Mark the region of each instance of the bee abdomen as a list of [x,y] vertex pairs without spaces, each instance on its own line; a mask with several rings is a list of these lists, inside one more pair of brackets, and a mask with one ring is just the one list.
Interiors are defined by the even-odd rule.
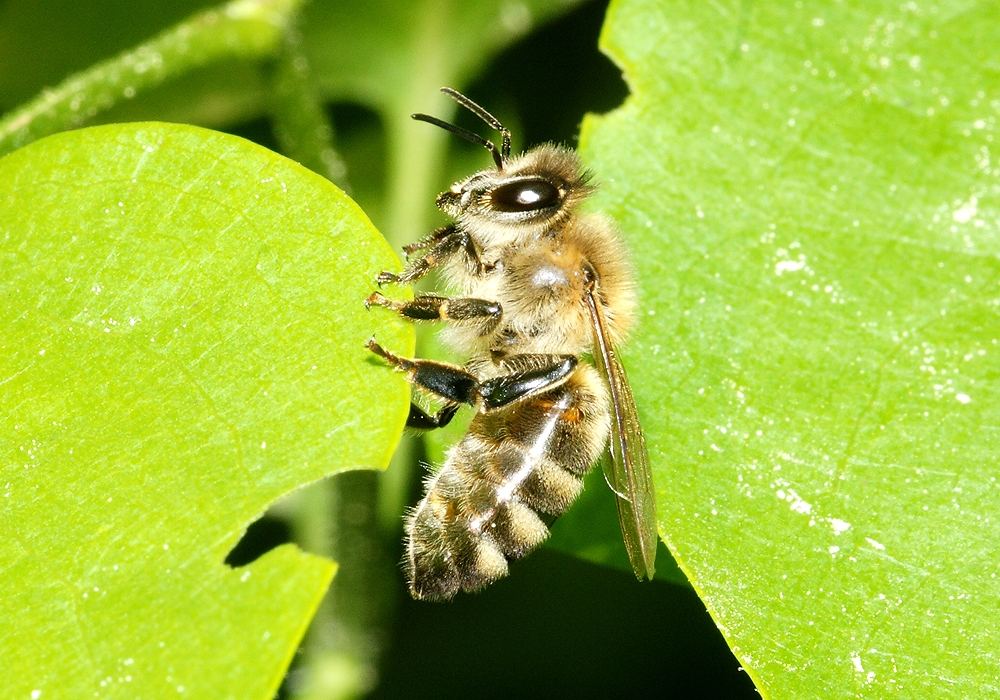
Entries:
[[592,367],[582,364],[572,377],[557,389],[504,408],[476,415],[462,441],[452,450],[445,465],[428,484],[427,494],[409,518],[406,566],[412,594],[417,598],[445,600],[459,591],[476,591],[508,573],[507,559],[519,558],[536,547],[548,536],[548,528],[537,513],[560,515],[582,491],[582,474],[586,473],[603,450],[608,430],[607,400]]
[[490,538],[478,536],[458,518],[453,505],[432,489],[416,508],[407,524],[407,555],[406,566],[411,592],[415,598],[434,600],[448,600],[460,590],[477,590],[507,573],[507,560],[503,553]]

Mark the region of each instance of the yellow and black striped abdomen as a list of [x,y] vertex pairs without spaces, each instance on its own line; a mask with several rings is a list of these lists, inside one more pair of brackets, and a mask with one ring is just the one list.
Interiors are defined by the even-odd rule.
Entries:
[[604,450],[609,428],[608,400],[603,383],[593,367],[581,362],[574,373],[557,388],[498,409],[477,414],[463,439],[452,449],[442,469],[428,481],[426,496],[413,511],[407,523],[407,568],[411,591],[417,599],[450,599],[457,591],[475,591],[507,574],[507,561],[526,554],[546,538],[549,530],[537,513],[559,516],[575,499],[582,488],[582,479]]

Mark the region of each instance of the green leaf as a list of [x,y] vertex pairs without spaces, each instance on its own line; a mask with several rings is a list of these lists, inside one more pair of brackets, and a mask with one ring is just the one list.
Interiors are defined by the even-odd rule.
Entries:
[[1000,103],[1000,11],[995,3],[782,2],[662,3],[625,0],[612,6],[603,40],[634,90],[626,106],[585,126],[585,153],[606,184],[599,203],[619,220],[636,251],[645,316],[626,356],[655,466],[661,532],[765,697],[980,697],[997,693],[1000,634],[997,621],[1000,488],[996,480],[1000,414],[1000,263],[1000,177],[994,140]]
[[[82,12],[77,2],[46,0],[42,9],[19,0],[0,7],[0,94],[22,98],[62,80],[52,91],[45,91],[0,122],[0,154],[54,130],[79,126],[84,120],[129,121],[153,119],[193,123],[220,128],[258,117],[270,110],[280,117],[289,115],[285,99],[275,104],[265,66],[275,55],[299,0],[236,0],[185,18],[181,11],[191,11],[206,3],[184,0],[167,7],[124,0],[100,0]],[[533,0],[517,3],[489,0],[354,3],[343,0],[312,0],[300,12],[304,55],[295,59],[309,66],[319,97],[327,101],[354,101],[375,108],[383,119],[390,142],[389,185],[387,203],[374,196],[370,213],[398,245],[425,235],[446,141],[444,132],[412,123],[409,116],[417,106],[448,117],[455,104],[435,93],[440,86],[461,86],[470,81],[492,56],[540,24],[572,8],[579,0]],[[125,15],[131,19],[110,31],[104,18]],[[133,29],[138,26],[162,33],[150,40]],[[70,48],[54,52],[46,49],[52,45]],[[82,71],[68,80],[65,71]],[[88,61],[106,59],[88,68]]]
[[362,303],[376,271],[398,265],[394,255],[353,202],[322,178],[263,148],[233,137],[184,126],[141,124],[87,129],[47,138],[0,160],[0,244],[4,273],[0,281],[0,431],[3,460],[0,464],[0,616],[6,621],[0,645],[9,697],[171,696],[271,698],[332,573],[331,563],[283,545],[245,568],[234,570],[222,563],[245,529],[278,496],[341,469],[384,467],[405,420],[409,392],[404,379],[369,359],[363,342],[372,335],[401,352],[412,352],[412,331],[397,319],[367,313]]

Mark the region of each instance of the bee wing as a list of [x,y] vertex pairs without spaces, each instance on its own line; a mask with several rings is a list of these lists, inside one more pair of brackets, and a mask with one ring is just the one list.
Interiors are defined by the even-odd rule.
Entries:
[[641,429],[633,396],[624,368],[619,362],[611,342],[602,308],[593,290],[586,296],[594,333],[594,359],[598,369],[605,378],[610,391],[611,409],[611,461],[604,460],[605,477],[616,496],[619,518],[624,540],[633,569],[639,579],[653,577],[657,542],[656,507],[647,449]]

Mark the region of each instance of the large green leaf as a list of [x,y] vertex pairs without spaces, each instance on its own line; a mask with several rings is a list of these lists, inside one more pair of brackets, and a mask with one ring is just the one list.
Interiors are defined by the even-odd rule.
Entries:
[[997,425],[1000,420],[1000,262],[1000,176],[994,139],[1000,103],[1000,11],[996,3],[799,2],[717,3],[624,0],[612,6],[603,44],[624,70],[634,93],[622,110],[587,123],[585,152],[607,183],[599,200],[621,223],[637,252],[645,316],[627,355],[656,470],[661,531],[744,665],[766,697],[984,697],[998,693],[1000,585],[995,574],[1000,538]]
[[412,331],[393,317],[369,315],[362,304],[376,271],[396,264],[394,255],[357,207],[327,181],[274,153],[237,138],[190,127],[146,124],[86,129],[50,137],[0,160],[0,254],[4,263],[0,286],[0,446],[0,585],[2,589],[0,651],[5,697],[169,696],[271,698],[332,573],[332,564],[284,545],[241,570],[222,563],[246,527],[276,497],[340,469],[384,466],[405,419],[409,391],[399,375],[387,381],[385,368],[370,361],[363,342],[375,331],[389,346],[412,352]]

